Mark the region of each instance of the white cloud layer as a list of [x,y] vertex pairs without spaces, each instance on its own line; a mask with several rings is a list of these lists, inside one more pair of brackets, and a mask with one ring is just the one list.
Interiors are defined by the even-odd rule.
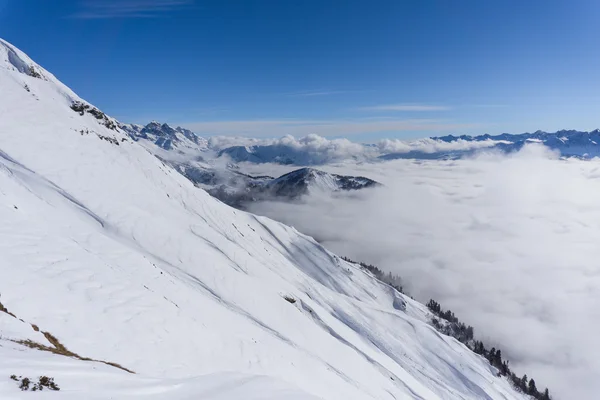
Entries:
[[[329,198],[314,193],[301,204],[266,203],[256,205],[252,211],[279,219],[315,237],[339,254],[372,263],[401,275],[409,292],[424,302],[432,296],[476,329],[476,334],[492,345],[500,345],[517,373],[527,373],[536,379],[538,387],[548,386],[558,399],[594,399],[600,390],[600,349],[597,338],[600,320],[600,161],[561,160],[541,146],[532,145],[511,156],[485,155],[472,159],[456,161],[426,161],[400,160],[383,163],[323,167],[330,172],[363,175],[384,183],[386,187]],[[261,165],[251,172],[268,172],[268,166]]]
[[445,106],[434,105],[420,104],[389,104],[387,105],[382,105],[366,107],[361,108],[361,110],[366,111],[390,111],[413,112],[441,111],[446,111],[452,108]]
[[[396,153],[404,154],[414,151],[426,153],[482,149],[492,147],[500,142],[491,140],[477,141],[468,141],[460,139],[450,142],[425,138],[412,141],[404,141],[396,139],[383,139],[372,145],[366,145],[354,142],[347,139],[330,139],[314,134],[310,134],[298,139],[290,135],[277,139],[262,139],[226,136],[213,136],[208,139],[209,145],[212,149],[219,150],[234,146],[276,146],[286,148],[295,153],[306,153],[306,159],[315,160],[315,165],[324,162],[338,162],[346,160],[372,160],[382,155]],[[278,152],[283,151],[278,148]]]
[[98,0],[86,0],[81,2],[81,10],[71,16],[72,18],[83,19],[99,19],[122,18],[154,18],[167,12],[183,8],[194,4],[194,0]]
[[345,158],[364,155],[368,148],[361,144],[353,142],[345,138],[339,139],[334,139],[330,140],[315,134],[311,134],[302,138],[297,139],[290,135],[285,136],[275,141],[274,144],[285,146],[298,150],[306,151],[312,153],[322,153],[329,157],[338,158]]
[[403,141],[396,139],[383,139],[376,144],[382,154],[395,153],[407,153],[413,151],[420,151],[426,153],[433,153],[443,151],[447,151],[466,150],[486,148],[492,147],[500,142],[488,139],[480,141],[468,141],[460,139],[450,142],[441,141],[428,138],[424,138],[412,141]]

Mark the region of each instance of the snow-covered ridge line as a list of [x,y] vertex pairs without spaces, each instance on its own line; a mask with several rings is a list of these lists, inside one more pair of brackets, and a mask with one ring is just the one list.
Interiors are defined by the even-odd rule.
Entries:
[[16,49],[14,53],[48,80],[27,74],[28,68],[16,68],[8,57],[7,44],[0,44],[0,106],[0,290],[3,304],[26,322],[43,327],[74,353],[127,366],[135,374],[25,347],[3,338],[32,341],[39,332],[0,311],[0,398],[25,399],[32,394],[21,392],[9,376],[51,376],[62,389],[56,395],[64,398],[221,399],[365,400],[394,399],[525,399],[485,361],[452,338],[440,334],[428,324],[431,314],[424,305],[407,298],[354,265],[347,263],[305,235],[276,221],[235,210],[209,196],[131,137],[118,122],[112,130],[98,114],[73,110],[74,101],[89,105]]
[[301,168],[275,178],[268,176],[253,176],[242,173],[234,169],[226,169],[222,170],[197,166],[192,163],[173,163],[177,170],[195,184],[204,189],[214,197],[233,207],[244,210],[251,203],[259,201],[295,201],[308,194],[317,192],[326,195],[331,195],[337,192],[359,190],[380,186],[379,182],[360,176],[348,176],[333,174],[311,168]]
[[[275,163],[287,165],[312,166],[348,161],[357,162],[383,161],[401,158],[416,159],[450,159],[471,156],[479,152],[494,152],[509,153],[517,151],[529,143],[538,143],[546,146],[565,157],[592,158],[599,155],[600,131],[596,130],[588,132],[562,130],[554,133],[538,131],[533,133],[471,136],[467,135],[424,138],[409,141],[396,139],[383,139],[374,144],[365,144],[355,143],[345,139],[327,139],[314,134],[298,139],[288,135],[278,139],[256,139],[237,137],[213,137],[194,142],[174,148],[171,141],[165,141],[166,134],[150,138],[155,145],[163,150],[174,150],[191,158],[195,155],[204,159],[224,158],[235,163],[245,162],[254,163]],[[163,123],[160,131],[179,130],[184,128],[174,129]]]

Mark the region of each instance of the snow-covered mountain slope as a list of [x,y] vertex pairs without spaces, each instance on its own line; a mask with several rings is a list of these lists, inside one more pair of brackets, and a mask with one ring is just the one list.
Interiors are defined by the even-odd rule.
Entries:
[[[246,399],[524,399],[487,362],[453,339],[440,334],[427,323],[431,315],[424,306],[402,295],[353,264],[347,263],[291,227],[230,208],[207,194],[129,137],[128,133],[91,113],[72,110],[73,102],[87,104],[11,44],[1,41],[0,50],[0,303],[0,399],[38,398],[47,393],[21,392],[10,376],[53,376],[61,389],[56,398]],[[27,73],[32,67],[41,78]]]
[[[6,340],[0,340],[0,396],[3,400],[47,398],[49,389],[42,392],[21,392],[18,388],[19,382],[8,378],[14,375],[16,379],[30,377],[34,383],[41,374],[47,374],[53,377],[59,388],[55,398],[76,400],[87,399],[149,399],[156,400],[173,399],[206,400],[277,400],[281,399],[304,400],[318,400],[318,398],[281,380],[266,376],[252,375],[233,372],[220,372],[190,378],[170,379],[146,377],[139,374],[129,374],[106,364],[81,361],[76,359],[46,352],[24,350],[22,345]],[[32,336],[33,331],[30,326],[0,312],[0,325],[4,335]],[[16,328],[19,332],[7,332],[7,328]],[[17,324],[24,325],[17,328]],[[45,340],[37,337],[39,341]]]

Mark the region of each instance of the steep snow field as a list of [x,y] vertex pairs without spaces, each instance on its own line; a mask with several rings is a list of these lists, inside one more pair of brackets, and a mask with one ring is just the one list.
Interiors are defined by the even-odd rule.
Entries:
[[[106,128],[107,119],[71,110],[72,101],[81,101],[75,94],[7,42],[0,43],[0,302],[15,317],[0,311],[0,399],[38,398],[47,393],[21,392],[9,375],[54,376],[64,398],[235,399],[522,399],[494,369],[455,340],[437,333],[427,322],[430,316],[426,308],[376,280],[354,265],[345,262],[294,229],[268,219],[237,211],[215,200],[120,131]],[[48,332],[70,351],[82,357],[118,364],[136,374],[105,364],[37,350],[13,342],[29,339],[48,347],[54,346],[41,332]]]

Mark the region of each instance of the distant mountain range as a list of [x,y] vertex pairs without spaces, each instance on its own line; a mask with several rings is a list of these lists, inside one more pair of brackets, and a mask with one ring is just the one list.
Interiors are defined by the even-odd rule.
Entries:
[[369,153],[370,145],[354,144],[358,147],[363,147],[362,151],[349,154],[344,152],[334,152],[330,147],[318,148],[314,148],[310,146],[297,146],[286,143],[281,143],[277,142],[260,145],[246,146],[235,146],[224,148],[218,152],[218,157],[226,156],[234,162],[269,163],[275,163],[285,165],[323,165],[328,163],[348,160],[359,161],[366,161],[370,157]]
[[[236,162],[245,161],[255,163],[272,162],[289,165],[306,164],[311,165],[316,161],[309,153],[283,145],[271,146],[263,146],[262,158],[252,154],[243,146],[234,146],[221,150],[210,145],[209,141],[182,127],[174,128],[167,124],[154,121],[144,126],[133,124],[119,124],[119,128],[123,130],[135,141],[140,143],[164,162],[173,166],[179,172],[195,184],[203,188],[213,196],[230,205],[241,209],[251,202],[278,199],[297,199],[311,191],[318,191],[328,193],[339,191],[356,190],[380,185],[369,178],[331,174],[312,168],[302,168],[283,175],[278,178],[270,176],[254,176],[242,173]],[[219,161],[225,153],[235,162],[223,163]]]
[[199,154],[208,148],[208,141],[204,138],[198,136],[190,130],[179,127],[174,128],[167,124],[153,121],[144,126],[135,124],[119,124],[119,128],[126,132],[133,140],[138,141],[148,147],[152,150],[156,147],[168,151],[174,151],[181,154]]
[[[554,132],[537,131],[533,133],[491,135],[487,134],[476,136],[465,135],[457,136],[451,135],[419,139],[411,141],[385,140],[375,144],[361,144],[339,139],[330,140],[313,135],[298,140],[288,137],[277,140],[263,140],[257,144],[247,145],[237,145],[235,139],[225,141],[226,145],[220,145],[221,141],[208,140],[198,136],[191,131],[180,127],[174,128],[165,123],[152,122],[146,126],[131,124],[120,124],[119,127],[127,132],[132,139],[140,142],[152,152],[157,148],[164,158],[172,158],[178,155],[185,155],[197,160],[223,159],[235,164],[245,162],[256,164],[271,163],[286,165],[309,166],[323,165],[335,162],[368,162],[401,159],[455,159],[481,152],[495,151],[505,153],[518,151],[528,144],[541,144],[557,152],[563,157],[576,157],[582,159],[588,159],[600,156],[600,130],[587,131],[565,130]],[[239,143],[245,139],[237,139]]]
[[[439,137],[432,137],[431,140],[451,144],[484,142],[495,143],[491,146],[485,147],[486,151],[494,150],[508,153],[520,150],[526,145],[535,143],[543,145],[558,152],[563,157],[575,157],[583,159],[588,159],[600,156],[600,130],[596,129],[592,131],[561,130],[553,133],[538,131],[533,133],[488,135],[471,136],[467,135],[455,136],[451,135]],[[381,159],[387,160],[399,158],[423,158],[427,159],[446,158],[459,158],[482,150],[482,148],[473,147],[469,148],[441,150],[432,152],[416,151],[401,153],[393,153],[380,156]]]
[[[364,189],[380,184],[366,177],[334,175],[314,168],[305,167],[290,172],[279,177],[250,175],[243,172],[243,163],[261,164],[270,163],[294,166],[312,166],[338,162],[381,162],[398,159],[442,160],[447,159],[457,159],[483,152],[509,153],[518,151],[528,144],[543,145],[557,152],[560,156],[587,159],[600,156],[600,129],[589,132],[566,130],[551,133],[540,131],[532,133],[471,136],[467,135],[455,136],[451,135],[420,139],[409,142],[390,140],[376,144],[358,144],[347,141],[331,140],[314,136],[297,140],[287,137],[252,145],[230,145],[244,140],[234,138],[223,141],[207,140],[186,129],[154,121],[146,125],[122,124],[117,122],[119,128],[165,163],[170,165],[195,184],[225,203],[243,210],[252,202],[270,200],[295,200],[310,192],[331,193],[341,191]],[[218,143],[227,143],[224,147]]]

